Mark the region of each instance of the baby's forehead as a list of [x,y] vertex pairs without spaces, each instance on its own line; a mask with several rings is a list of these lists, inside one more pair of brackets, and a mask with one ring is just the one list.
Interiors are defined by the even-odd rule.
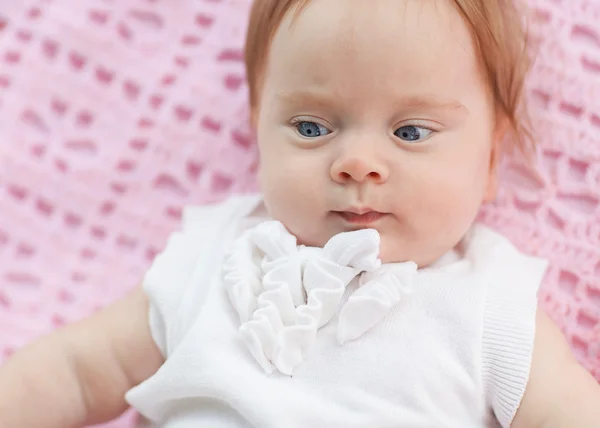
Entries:
[[340,90],[354,84],[357,73],[370,81],[370,86],[407,84],[431,87],[453,85],[459,80],[480,78],[477,56],[472,34],[459,13],[449,1],[381,0],[311,0],[300,10],[288,12],[272,41],[266,79],[274,79],[292,85],[310,85],[332,84],[331,79],[337,79]]

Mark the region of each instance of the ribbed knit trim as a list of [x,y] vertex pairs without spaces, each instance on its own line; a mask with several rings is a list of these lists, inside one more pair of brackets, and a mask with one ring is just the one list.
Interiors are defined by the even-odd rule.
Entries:
[[547,267],[547,261],[526,257],[493,280],[494,284],[490,286],[485,310],[482,343],[482,360],[483,382],[488,403],[492,408],[498,420],[503,428],[509,428],[518,410],[528,382],[533,352],[536,323],[537,301],[537,292]]

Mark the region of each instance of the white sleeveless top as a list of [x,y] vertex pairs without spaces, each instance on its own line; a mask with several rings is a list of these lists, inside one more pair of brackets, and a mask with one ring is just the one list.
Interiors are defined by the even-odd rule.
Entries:
[[185,210],[182,232],[175,233],[146,275],[143,285],[150,299],[150,326],[153,338],[167,360],[157,373],[127,393],[128,402],[157,426],[172,428],[223,428],[244,427],[273,428],[340,427],[473,428],[494,426],[496,417],[502,427],[510,426],[526,387],[532,355],[538,290],[547,262],[520,254],[507,240],[483,226],[475,225],[458,248],[427,269],[418,269],[413,262],[381,265],[378,259],[379,235],[375,230],[362,230],[334,236],[323,249],[298,246],[295,238],[279,223],[253,215],[262,204],[260,196],[235,197],[222,204]]

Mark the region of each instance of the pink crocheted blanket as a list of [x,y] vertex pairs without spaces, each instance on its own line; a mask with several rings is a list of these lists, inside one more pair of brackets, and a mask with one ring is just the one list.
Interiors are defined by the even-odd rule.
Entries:
[[[23,344],[63,323],[79,319],[116,299],[137,284],[172,229],[177,228],[183,205],[205,202],[256,189],[256,150],[247,125],[246,90],[241,52],[250,0],[22,0],[0,2],[0,361]],[[533,37],[540,52],[528,85],[540,148],[535,172],[519,157],[507,159],[502,166],[502,189],[497,203],[482,210],[482,220],[511,238],[522,250],[550,259],[551,266],[541,292],[542,305],[563,328],[578,357],[600,380],[600,97],[600,0],[530,0]],[[110,426],[128,427],[132,424],[129,416]]]

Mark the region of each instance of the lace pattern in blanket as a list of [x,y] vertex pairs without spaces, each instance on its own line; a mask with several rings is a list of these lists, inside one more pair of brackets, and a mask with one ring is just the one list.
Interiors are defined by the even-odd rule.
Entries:
[[[138,282],[156,253],[163,247],[168,233],[177,227],[183,205],[225,198],[228,194],[256,189],[256,151],[247,126],[246,90],[243,73],[242,48],[250,0],[79,0],[21,0],[0,4],[0,327],[0,360],[21,345],[65,322],[79,319],[123,294]],[[600,2],[596,0],[532,0],[532,35],[540,53],[528,85],[539,142],[538,173],[533,173],[518,156],[506,160],[502,167],[502,186],[498,201],[482,212],[483,221],[510,237],[522,250],[551,259],[551,267],[541,293],[543,305],[564,329],[580,360],[600,379],[600,103]]]

